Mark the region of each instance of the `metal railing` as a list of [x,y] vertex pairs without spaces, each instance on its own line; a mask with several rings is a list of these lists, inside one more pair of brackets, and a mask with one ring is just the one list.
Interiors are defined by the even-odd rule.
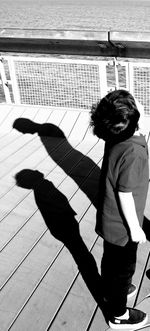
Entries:
[[[105,54],[107,49],[109,55],[115,54],[114,49],[124,49],[123,54],[128,54],[134,47],[134,55],[136,48],[138,56],[143,53],[143,48],[147,51],[150,44],[147,34],[137,36],[130,34],[112,32],[99,34],[99,41],[98,38],[98,32],[73,32],[68,31],[62,32],[58,31],[41,34],[41,39],[35,31],[21,31],[19,36],[15,30],[15,32],[4,30],[0,32],[0,49],[1,53],[0,64],[0,102],[3,103],[23,105],[36,105],[61,108],[87,110],[91,109],[92,104],[97,102],[101,98],[109,91],[118,88],[124,88],[130,91],[143,106],[145,115],[150,115],[150,65],[147,52],[147,60],[143,59],[137,61],[132,59],[125,59],[113,57],[109,58],[101,57],[90,57],[90,60],[85,58],[89,51],[93,46],[93,54],[97,54],[97,47],[99,47],[101,54]],[[35,45],[40,47],[44,54],[44,49],[43,45],[52,45],[48,52],[52,53],[52,47],[55,51],[57,44],[60,54],[53,56],[47,53],[47,47],[44,56],[40,54],[33,54],[29,56],[29,43],[30,45],[30,52],[35,51]],[[61,52],[69,54],[80,54],[79,48],[85,51],[85,55],[80,59],[76,56],[60,58]],[[14,44],[17,51],[20,46],[20,53],[6,54],[6,50],[14,50]],[[26,46],[28,53],[24,55],[22,45]],[[144,36],[143,42],[141,41]]]
[[3,96],[5,94],[5,98],[7,102],[13,102],[17,104],[41,105],[55,107],[66,107],[72,109],[89,109],[93,103],[105,94],[107,89],[106,74],[106,63],[99,61],[90,61],[78,60],[38,57],[40,58],[32,57],[17,57],[2,57],[1,62],[2,73],[1,75],[3,90]]

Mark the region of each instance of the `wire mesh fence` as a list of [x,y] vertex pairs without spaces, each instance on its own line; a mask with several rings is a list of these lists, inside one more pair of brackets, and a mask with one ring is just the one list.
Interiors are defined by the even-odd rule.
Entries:
[[100,89],[99,74],[99,69],[98,65],[94,64],[82,63],[74,63],[42,62],[33,61],[29,62],[25,61],[16,61],[15,64],[16,73],[16,77],[20,94],[20,99],[21,103],[26,104],[32,104],[49,106],[87,109],[91,107],[91,104],[100,98],[101,93]]
[[117,61],[117,65],[112,61],[89,60],[51,58],[47,57],[41,57],[7,56],[0,61],[3,63],[3,70],[5,73],[5,82],[0,71],[0,102],[8,102],[6,99],[6,85],[7,87],[11,102],[18,104],[35,105],[55,107],[64,107],[68,109],[76,109],[87,110],[91,109],[93,103],[95,103],[101,99],[107,92],[116,88],[122,88],[130,90],[137,99],[144,107],[145,114],[150,116],[150,63],[140,62]]
[[130,73],[131,79],[130,77],[131,83],[131,89],[133,94],[144,107],[145,113],[146,115],[150,115],[150,63],[139,63],[137,64],[133,63],[130,65],[130,69],[131,75]]

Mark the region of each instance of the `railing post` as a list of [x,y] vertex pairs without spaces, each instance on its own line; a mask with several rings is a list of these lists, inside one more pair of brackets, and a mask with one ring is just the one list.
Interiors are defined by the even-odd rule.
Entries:
[[108,88],[107,83],[107,79],[106,66],[107,62],[105,61],[100,61],[99,64],[99,70],[100,84],[100,88],[101,98],[102,98],[107,94]]
[[126,68],[125,72],[126,78],[126,88],[129,92],[130,90],[130,80],[129,76],[130,78],[129,65],[129,61],[127,64],[125,61]]
[[129,90],[131,94],[134,94],[133,81],[133,67],[131,63],[128,63],[128,74],[129,80],[128,78],[129,86]]
[[118,66],[118,62],[116,58],[114,58],[114,62],[115,74],[115,89],[119,89],[119,79]]
[[129,80],[129,63],[127,62],[121,61],[123,60],[117,60],[115,57],[114,61],[115,71],[115,85],[117,89],[120,88],[121,88],[121,82],[121,78],[119,68],[123,68],[124,66],[124,70],[125,76],[124,75],[125,82],[124,87],[122,87],[123,88],[129,91],[129,85],[130,87]]
[[19,104],[21,103],[20,100],[20,96],[18,84],[16,77],[16,73],[15,68],[14,61],[12,57],[8,57],[7,60],[8,58],[8,63],[10,75],[11,82],[12,84],[12,88],[14,99],[15,104]]
[[1,58],[0,61],[0,71],[2,83],[3,88],[5,96],[6,102],[7,103],[9,104],[13,102],[11,102],[10,92],[8,86],[8,80],[7,82],[5,71],[3,62],[3,58]]

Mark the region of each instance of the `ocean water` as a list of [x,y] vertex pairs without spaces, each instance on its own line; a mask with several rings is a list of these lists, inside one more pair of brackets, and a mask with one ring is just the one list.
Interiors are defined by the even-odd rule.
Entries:
[[0,28],[12,28],[45,29],[91,30],[98,30],[105,31],[109,30],[128,31],[142,31],[140,32],[150,31],[150,0],[76,0],[1,0],[0,11]]

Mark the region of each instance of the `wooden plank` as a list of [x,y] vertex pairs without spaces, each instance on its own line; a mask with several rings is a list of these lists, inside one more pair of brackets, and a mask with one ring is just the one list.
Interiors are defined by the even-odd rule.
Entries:
[[73,128],[73,129],[68,140],[73,142],[74,140],[76,141],[80,141],[85,138],[84,137],[88,128],[89,122],[89,113],[87,112],[81,112],[79,116],[78,120]]
[[[19,189],[14,187],[6,196],[1,199],[1,203],[3,207],[1,211],[2,214],[2,212],[4,213],[0,216],[3,217],[13,208],[12,212],[16,214],[18,213],[19,208],[24,209],[25,209],[24,205],[26,202],[24,199],[26,195],[26,190],[22,190],[23,192],[21,197],[20,198],[21,193]],[[64,186],[64,183],[60,187],[66,188],[66,192],[69,197],[74,194],[74,192],[78,190],[78,186],[70,179],[68,177]],[[12,222],[11,221],[11,217],[8,215],[5,221],[0,224],[1,232],[1,233],[4,233],[8,235],[7,241],[13,234],[8,230],[12,228],[11,227]],[[56,171],[56,175],[57,185],[59,185],[62,181],[64,174],[62,173],[60,177],[61,172],[60,172],[58,177],[58,171]],[[3,234],[2,239],[3,237],[3,242],[0,244],[4,245],[6,239],[4,234]],[[14,222],[13,225],[14,232],[16,232],[18,228],[18,224],[16,229],[15,224]],[[55,177],[53,171],[51,175],[52,177],[53,182]],[[83,201],[84,203],[83,196],[81,197],[82,201],[82,208],[84,205]],[[29,195],[28,195],[27,197],[27,201],[31,200]],[[15,205],[19,203],[19,199],[20,200],[20,205],[18,205],[15,209]],[[92,186],[92,183],[90,180],[90,190]],[[87,199],[85,199],[86,205],[86,209],[87,207]],[[71,182],[69,186],[69,181],[72,181]],[[15,200],[15,195],[16,197],[16,203]],[[91,169],[88,170],[91,171]],[[70,186],[70,191],[69,189]],[[88,204],[90,203],[89,201]]]
[[40,139],[39,141],[38,137],[35,139],[34,140],[32,136],[32,143],[29,139],[29,141],[31,142],[27,144],[26,143],[24,147],[19,149],[18,152],[17,152],[9,158],[4,162],[0,164],[0,170],[1,174],[0,178],[1,178],[10,172],[22,162],[26,160],[26,158],[33,154],[33,153],[37,150],[41,147]]
[[[59,185],[63,180],[63,184],[60,186],[66,189],[66,193],[70,196],[74,194],[74,192],[78,190],[78,185],[81,184],[86,174],[86,177],[91,170],[94,164],[90,161],[90,168],[88,166],[88,171],[89,172],[85,173],[85,169],[87,171],[85,167],[83,167],[83,175],[81,174],[81,177],[78,178],[77,175],[78,172],[82,173],[81,172],[82,166],[81,168],[79,163],[78,168],[79,168],[75,174],[75,179],[73,176],[73,179],[77,180],[77,186],[74,182],[74,181],[66,177],[65,173],[60,168],[58,173],[58,165],[49,176],[48,178],[53,180],[52,181],[56,184],[54,185]],[[10,192],[1,199],[1,206],[2,204],[1,212],[1,218],[6,217],[7,213],[9,215],[11,209],[13,210],[11,211],[17,213],[19,206],[15,208],[15,207],[19,202],[19,200],[23,209],[24,199],[27,193],[24,189],[22,193],[21,193],[19,189],[19,188],[14,187]],[[1,231],[3,234],[3,232],[7,234],[9,239],[9,227],[11,230],[11,223],[10,225],[11,219],[9,222],[9,216],[8,216],[6,220],[0,224]],[[86,189],[85,191],[86,195],[89,189],[92,192],[91,196],[92,196],[95,190],[95,181],[94,183],[94,187],[93,187],[91,179],[89,176],[89,188],[88,187],[86,182],[84,185]],[[6,240],[4,233],[2,239]],[[16,230],[14,223],[12,227]],[[27,200],[31,199],[27,196]],[[86,165],[87,168],[87,162],[85,159]],[[64,183],[64,178],[66,178],[66,180]],[[96,177],[96,181],[97,183],[97,179]],[[22,199],[23,201],[21,204]]]
[[[5,221],[4,225],[4,229],[7,237],[7,241],[9,238],[9,232],[11,235],[10,234],[10,239],[12,234],[11,231],[15,232],[20,226],[24,224],[26,219],[28,218],[30,214],[35,211],[35,204],[33,204],[34,200],[33,201],[33,196],[30,196],[30,200],[29,197],[24,200],[22,204],[21,204],[16,208],[14,216],[15,216],[13,220],[13,214],[11,213],[7,218]],[[87,209],[87,197],[82,194],[80,194],[80,198],[82,198],[78,200],[78,198],[76,199],[74,195],[72,199],[73,200],[78,201],[78,206],[76,204],[76,210],[77,214],[80,210],[80,212],[77,218],[79,219],[79,216],[81,212],[81,217],[86,207]],[[17,238],[21,236],[22,239],[24,231],[28,232],[25,230],[28,226],[28,224],[25,225],[25,226],[20,232],[15,240],[15,241],[19,239]],[[1,233],[2,233],[1,240],[3,241],[3,245],[5,243],[4,238],[5,235],[3,230],[3,226],[2,224]],[[38,213],[37,212],[34,216],[33,214],[33,218],[36,219],[36,215],[38,215]],[[17,255],[18,246],[17,248],[16,253],[16,257],[18,254]],[[8,226],[6,229],[6,224],[8,224]],[[84,201],[85,199],[85,203],[84,205]],[[27,205],[28,207],[28,208],[26,207]],[[7,222],[10,221],[9,223]],[[24,244],[25,246],[25,241]],[[20,249],[19,252],[21,249],[20,247]],[[17,218],[16,216],[17,214]]]
[[5,120],[10,112],[12,108],[12,106],[0,105],[0,127],[1,125]]
[[[38,123],[44,122],[49,118],[52,111],[51,111],[48,109],[42,111],[38,110],[35,107],[34,109],[26,108],[28,109],[24,110],[21,116],[22,117],[26,117],[29,119],[35,119],[36,117],[36,122]],[[11,143],[23,135],[18,131],[14,129],[13,132],[5,134],[4,136],[0,137],[0,149],[2,149],[6,146],[7,146]],[[1,114],[1,113],[3,109],[0,109],[0,116]],[[14,106],[13,109],[15,108]]]
[[[75,162],[73,163],[74,167],[73,166],[72,170],[70,165],[67,161],[69,160],[65,158],[65,165],[64,167],[64,163],[60,163],[61,169],[58,165],[48,176],[48,179],[52,181],[57,187],[59,184],[59,188],[69,199],[70,195],[70,194],[74,194],[75,191],[78,190],[78,186],[80,186],[80,188],[88,197],[88,201],[86,198],[86,202],[91,203],[90,202],[92,198],[96,193],[98,183],[97,179],[99,175],[99,167],[95,165],[96,164],[91,161],[93,160],[88,161],[88,155],[83,158],[82,157],[82,162],[79,162],[76,167]],[[82,194],[82,201],[84,207],[84,198]],[[69,173],[68,173],[70,177],[67,177],[67,172],[69,167]],[[93,168],[93,171],[90,176],[90,173]],[[85,180],[85,179],[88,175],[88,179]],[[64,173],[62,172],[61,168],[63,169]],[[87,149],[88,151],[88,145],[87,147],[86,145]],[[93,153],[94,155],[94,151],[93,149]],[[100,155],[100,151],[99,149],[99,153]],[[81,157],[80,155],[79,153],[79,157]],[[61,179],[60,181],[60,177],[61,175]],[[79,191],[78,194],[80,194]],[[77,158],[76,161],[78,160]]]
[[[136,302],[136,306],[137,305],[141,302],[147,297],[145,296],[150,296],[150,244],[149,246],[149,250],[147,251],[147,255],[145,261],[146,269],[143,271],[145,271],[142,276],[143,276],[141,285],[139,294],[138,295]],[[146,264],[147,261],[147,266]]]
[[89,324],[86,330],[95,331],[103,330],[104,331],[108,330],[108,328],[109,328],[107,323],[106,322],[104,317],[100,309],[97,309],[96,311],[96,315],[94,315],[95,311],[93,311],[93,314],[91,318],[93,317],[92,321],[91,319],[91,324]]
[[24,108],[20,107],[16,108],[18,107],[11,107],[11,108],[7,116],[2,123],[0,127],[2,133],[3,132],[10,132],[12,129],[13,122],[14,122],[16,118],[20,117],[23,113],[24,112]]
[[26,221],[26,218],[29,217],[35,211],[36,207],[34,200],[34,199],[30,198],[32,193],[26,197],[27,198],[23,200],[22,203],[19,203],[16,208],[14,208],[9,214],[9,209],[6,210],[8,210],[7,217],[0,222],[1,236],[0,241],[0,245],[1,249],[6,242],[11,239],[11,238],[23,225]]
[[[8,174],[4,175],[4,177],[0,179],[1,187],[1,195],[3,196],[10,188],[14,186],[14,182],[13,175],[24,168],[29,168],[33,169],[37,167],[38,165],[38,169],[46,174],[48,174],[57,164],[52,161],[53,160],[48,158],[50,157],[46,157],[45,150],[42,144],[40,149],[40,140],[36,142],[36,146],[37,148],[39,144],[39,148],[38,148],[34,151],[31,144],[29,147],[29,155],[30,156],[26,155],[26,158],[21,161],[18,165],[14,166],[14,167]],[[50,138],[49,152],[52,148],[51,152],[55,153],[54,152],[57,148],[64,152],[62,146],[62,142],[63,141]],[[63,153],[62,157],[64,158],[65,154]],[[19,156],[17,160],[20,160]],[[31,149],[32,153],[30,153]],[[56,154],[58,153],[57,151]]]
[[[26,109],[26,112],[22,115],[25,115],[22,117],[29,119],[34,119],[33,123],[34,125],[34,120],[36,124],[37,123],[41,124],[41,128],[42,128],[42,124],[48,123],[51,124],[58,125],[60,126],[60,130],[64,131],[67,137],[72,129],[72,126],[74,126],[74,124],[79,114],[77,111],[72,111],[71,113],[66,111],[52,111],[52,110],[48,112],[48,110],[44,112],[44,109],[40,108],[39,111],[38,111],[33,108],[33,110],[29,108],[30,109]],[[46,128],[46,129],[48,133],[48,125]],[[46,114],[46,121],[44,120],[45,116]],[[51,131],[51,126],[50,129]],[[37,122],[36,120],[37,118]],[[69,122],[69,126],[68,124]]]
[[[7,160],[3,163],[4,171],[3,175],[0,179],[0,198],[6,194],[10,189],[14,187],[15,183],[14,177],[16,173],[24,169],[24,168],[28,168],[35,169],[37,165],[43,162],[43,171],[44,169],[44,164],[45,160],[47,157],[45,153],[45,151],[39,143],[39,148],[38,145],[38,141],[36,140],[37,141],[37,145],[35,146],[35,150],[33,150],[32,144],[31,147],[31,151],[29,148],[29,152],[25,159],[24,158],[17,164],[13,166],[15,167],[11,167],[11,161],[8,165]],[[18,161],[20,160],[18,157]],[[7,171],[4,170],[8,169],[7,170]],[[6,169],[5,167],[6,164]]]
[[7,133],[0,137],[0,150],[2,150],[3,149],[11,143],[15,141],[21,136],[21,133],[17,132],[19,131],[14,132],[14,131],[10,133],[12,134],[8,133]]
[[[31,120],[33,120],[36,115],[37,115],[39,111],[38,107],[26,106],[25,105],[24,110],[23,114],[19,117],[27,118]],[[13,110],[14,109],[18,108],[14,106]]]
[[53,110],[51,114],[47,121],[47,123],[53,124],[59,126],[64,117],[66,113],[66,110],[61,110],[57,111]]
[[[100,140],[97,144],[97,139],[90,139],[90,134],[84,122],[85,116],[79,116],[79,118],[75,115],[71,123],[72,130],[69,141],[64,140],[60,148],[60,139],[47,138],[45,143],[44,138],[35,137],[35,141],[39,148],[32,150],[32,141],[29,140],[29,148],[26,152],[26,158],[21,157],[22,153],[18,152],[18,164],[12,155],[9,159],[10,163],[13,167],[8,168],[7,161],[5,164],[9,172],[1,179],[2,189],[6,189],[6,196],[1,199],[2,206],[6,212],[10,212],[5,219],[0,225],[1,233],[1,247],[10,240],[10,241],[2,251],[0,255],[1,274],[0,279],[1,286],[4,286],[0,293],[0,320],[2,331],[6,330],[17,314],[21,312],[12,327],[15,331],[26,330],[28,326],[30,331],[40,330],[44,328],[48,325],[50,320],[56,312],[64,297],[78,270],[75,262],[70,253],[63,247],[61,242],[52,236],[48,231],[42,236],[42,232],[46,230],[46,226],[39,212],[35,212],[37,208],[34,200],[33,193],[24,189],[13,187],[14,183],[11,176],[25,167],[41,171],[51,181],[56,185],[56,188],[66,196],[70,205],[77,213],[76,219],[80,222],[80,233],[88,248],[92,245],[96,237],[95,230],[95,208],[91,206],[91,202],[96,203],[93,199],[96,193],[101,160],[103,155],[103,145]],[[61,309],[58,320],[58,326],[69,327],[68,331],[70,331],[71,315],[74,324],[80,330],[81,317],[83,316],[83,329],[87,325],[90,317],[95,306],[95,301],[80,276],[79,276],[72,289],[67,296],[65,303]],[[70,119],[70,114],[65,112],[52,112],[47,118],[48,112],[46,112],[45,121],[58,125],[69,135],[70,129],[68,130],[66,122]],[[81,312],[82,304],[89,298],[89,309]],[[42,123],[41,108],[34,119]],[[63,322],[65,317],[69,311],[70,317],[65,325]],[[94,254],[98,262],[101,255],[101,248],[99,253]],[[60,253],[51,267],[51,265],[60,250]],[[98,252],[95,244],[93,251]],[[15,232],[20,229],[20,230],[13,239]],[[79,125],[79,135],[75,135],[78,131],[78,123]],[[75,320],[72,312],[76,312]],[[40,235],[43,237],[38,241]],[[100,318],[103,320],[102,313]],[[84,138],[83,142],[79,141]],[[83,124],[83,132],[81,129]],[[32,215],[31,219],[27,219]],[[40,277],[44,277],[40,281]],[[80,305],[76,305],[79,301]]]
[[[50,326],[50,330],[58,330],[62,328],[63,326],[67,331],[72,330],[76,331],[77,330],[81,330],[81,331],[85,330],[90,316],[94,306],[95,306],[95,301],[92,296],[90,292],[88,291],[84,282],[81,276],[79,275],[65,302],[62,307],[53,324],[51,325]],[[107,324],[104,321],[103,326],[103,327]],[[100,326],[102,327],[100,324],[99,328],[100,330]],[[102,322],[102,318],[101,316],[101,320]]]
[[[27,249],[29,248],[28,245],[29,245],[28,238],[24,241],[24,244],[22,248],[21,244],[22,246],[22,239],[27,233],[29,237],[30,235],[30,231],[32,236],[32,228],[35,226],[37,232],[38,230],[38,223],[39,223],[41,228],[41,224],[42,222],[40,219],[38,211],[36,214],[32,216],[31,220],[22,228],[20,232],[17,236],[14,242],[13,240],[6,249],[5,247],[5,250],[1,252],[1,265],[3,265],[3,260],[6,255],[5,251],[7,251],[9,255],[9,261],[11,261],[9,265],[8,271],[10,271],[10,264],[12,267],[13,260],[15,256],[15,261],[18,261],[18,249],[19,251],[19,257],[22,250],[22,249],[25,250],[26,244],[26,240],[27,242]],[[20,208],[20,214],[17,213],[18,217],[22,219],[25,218],[27,218],[28,209],[26,208],[27,209]],[[15,226],[13,220],[11,216],[10,219],[11,220],[12,220],[13,227]],[[17,242],[20,243],[20,249],[19,247],[17,243]],[[80,210],[81,201],[80,204],[78,207]],[[40,234],[38,231],[38,236]],[[16,254],[15,251],[15,247],[16,249]],[[34,243],[34,239],[33,237],[33,241]],[[24,223],[24,221],[21,222]],[[13,254],[13,256],[10,255]],[[37,221],[37,226],[36,224]],[[22,214],[21,212],[22,210]],[[31,226],[31,230],[30,228]]]
[[[51,153],[51,150],[49,150],[49,146],[48,141],[47,139],[41,139],[49,155],[55,162],[60,167],[64,170],[66,174],[68,174],[73,177],[76,181],[77,179],[77,173],[82,170],[82,175],[80,172],[80,177],[85,176],[86,176],[85,170],[87,172],[89,168],[92,169],[95,165],[91,158],[88,157],[88,154],[85,156],[86,155],[81,152],[83,145],[83,149],[84,153],[88,153],[89,152],[87,151],[91,149],[90,156],[92,156],[92,149],[90,144],[80,144],[75,147],[77,148],[72,148],[72,147],[66,140],[64,143],[63,148],[61,148],[55,152],[55,151]],[[98,146],[100,147],[96,147],[96,151],[93,153],[96,161],[97,159],[98,161],[97,151],[99,148],[99,152],[98,154],[100,159],[102,156],[103,151],[101,145]],[[78,168],[74,165],[78,164]],[[74,170],[70,170],[72,169],[72,166]],[[63,156],[66,155],[65,157]]]
[[[140,283],[143,273],[147,259],[148,254],[150,250],[150,244],[147,240],[146,244],[142,245],[139,245],[138,250],[137,258],[137,262],[135,274],[133,278],[133,281],[137,286],[139,288]],[[146,295],[146,294],[150,293],[150,285],[147,279],[146,274],[142,282],[142,286],[140,287],[140,291],[138,295],[138,301],[136,297],[135,296],[133,303],[135,302],[135,298],[137,300],[136,304],[137,304],[142,300],[143,300]]]
[[[57,258],[57,259],[52,267],[49,272],[45,275],[44,280],[40,284],[35,293],[31,298],[30,301],[33,305],[29,307],[29,302],[25,307],[18,319],[15,322],[13,330],[19,330],[21,324],[21,329],[25,330],[28,326],[30,330],[40,330],[46,327],[50,317],[52,317],[56,310],[60,302],[63,298],[65,293],[70,285],[73,276],[76,268],[71,256],[68,250],[64,249],[61,256]],[[21,296],[22,294],[22,300],[25,295],[29,294],[29,286],[23,288],[18,286],[17,293],[22,289]],[[11,304],[15,304],[16,312],[18,311],[20,305],[17,307],[15,303],[18,300],[16,300]],[[14,295],[16,296],[16,290],[15,285]],[[30,258],[30,263],[32,262],[37,263],[31,260],[31,255]],[[36,260],[38,261],[41,267],[41,261]],[[7,321],[4,323],[8,323]],[[28,316],[28,318],[25,317]]]
[[76,111],[70,111],[72,112],[67,111],[62,121],[59,126],[60,130],[62,130],[64,133],[66,137],[68,137],[70,133],[71,133],[74,126],[78,121],[78,118],[80,113]]
[[34,121],[37,123],[41,124],[46,123],[51,115],[52,112],[53,111],[48,108],[39,108],[38,111],[34,117]]
[[81,201],[82,201],[82,200],[81,199]]
[[[34,247],[34,245],[37,245],[38,241],[45,230],[47,230],[46,226],[39,211],[37,211],[26,223],[15,238],[15,240],[11,240],[7,246],[1,251],[0,258],[0,288],[2,288],[9,278],[13,277],[13,273],[15,272],[16,268],[19,268],[19,266]],[[22,224],[23,222],[24,224],[25,213],[19,216],[23,218]]]
[[[89,318],[86,329],[84,330],[96,331],[103,330],[107,330],[108,328],[108,326],[104,317],[104,315],[101,309],[97,306],[96,301],[94,307],[93,305],[93,310],[91,315],[89,315]],[[100,274],[100,268],[101,260],[103,252],[103,239],[100,237],[99,237],[96,244],[93,249],[92,251],[98,267]],[[100,289],[98,289],[99,293],[100,295]],[[93,220],[92,221],[93,223]],[[94,221],[95,223],[95,220]]]
[[85,141],[90,142],[92,140],[94,144],[95,141],[95,144],[98,140],[98,139],[93,133],[91,127],[90,129],[90,125],[87,129],[84,139]]
[[[68,256],[68,252],[65,248],[60,255],[56,260],[54,268],[53,267],[49,270],[42,283],[40,283],[38,287],[28,303],[23,310],[21,314],[15,323],[14,328],[18,331],[21,324],[23,329],[28,325],[29,329],[33,330],[35,329],[40,330],[44,328],[49,321],[50,317],[53,317],[53,315],[57,309],[57,307],[60,303],[73,280],[77,272],[77,269],[74,263],[70,254]],[[88,233],[87,232],[87,228],[91,238],[91,227],[90,223],[85,223],[86,229],[84,229],[84,233]],[[88,317],[87,311],[85,317],[85,318],[89,318]],[[93,238],[94,240],[95,234],[93,230]],[[43,300],[45,300],[45,304],[43,306]],[[25,319],[28,322],[25,325]],[[39,318],[39,310],[40,312],[40,321]],[[90,298],[92,296],[87,293]],[[93,297],[91,300],[93,305]],[[49,296],[49,290],[51,294]],[[29,258],[32,256],[30,254]],[[90,229],[88,228],[90,225]]]
[[[10,280],[5,286],[1,292],[0,297],[1,295],[0,312],[0,321],[2,330],[5,330],[11,321],[12,319],[12,315],[15,316],[21,307],[24,302],[28,297],[31,293],[34,288],[42,275],[45,271],[47,267],[49,262],[53,260],[53,254],[56,250],[56,242],[51,236],[51,240],[49,243],[49,234],[48,232],[46,236],[40,240],[40,244],[35,247],[35,248],[29,256],[25,261],[23,265],[19,268]],[[7,320],[6,317],[6,310],[7,312]],[[54,265],[54,271],[56,268]]]
[[1,150],[0,157],[0,163],[7,159],[8,158],[9,158],[19,151],[19,150],[24,148],[25,147],[34,139],[36,138],[34,137],[31,138],[29,135],[21,136],[23,135],[19,135],[17,140],[11,142]]

